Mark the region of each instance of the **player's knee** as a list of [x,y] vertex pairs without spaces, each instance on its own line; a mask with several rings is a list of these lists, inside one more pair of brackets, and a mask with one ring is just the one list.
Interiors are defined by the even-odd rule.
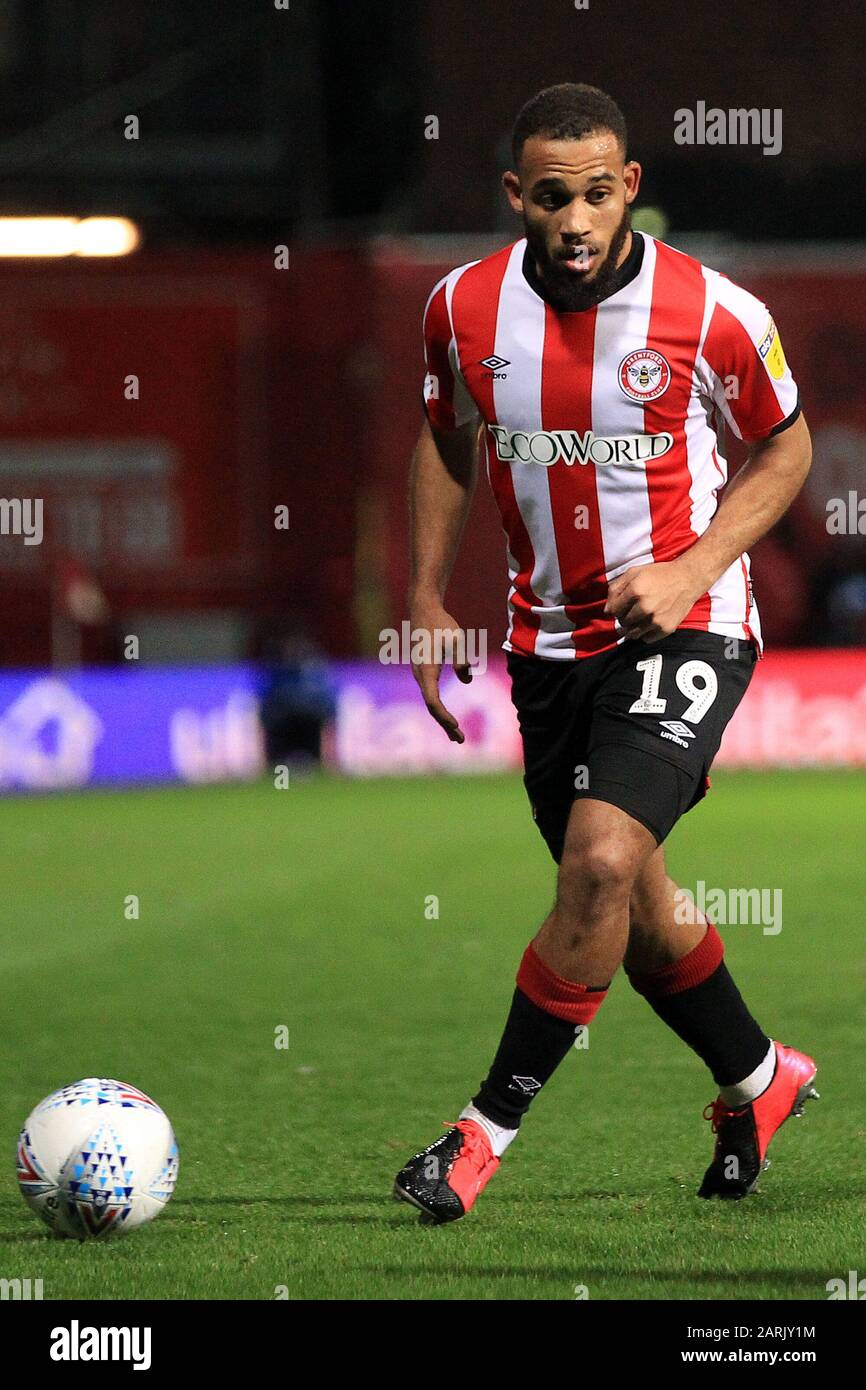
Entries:
[[626,845],[613,836],[596,837],[583,845],[572,847],[566,845],[560,866],[558,885],[558,898],[569,903],[580,902],[590,908],[602,902],[607,908],[619,901],[627,903],[635,875],[635,865]]

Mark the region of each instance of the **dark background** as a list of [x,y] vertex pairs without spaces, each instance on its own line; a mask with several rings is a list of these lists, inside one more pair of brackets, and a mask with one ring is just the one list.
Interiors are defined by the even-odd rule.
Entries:
[[[3,210],[81,210],[82,200],[145,220],[152,239],[204,239],[317,233],[349,225],[354,235],[376,231],[488,232],[496,213],[497,157],[518,106],[542,85],[581,79],[608,89],[627,112],[633,155],[647,165],[644,201],[663,205],[674,231],[721,230],[745,239],[860,238],[866,212],[866,125],[862,116],[866,8],[856,0],[775,5],[590,0],[585,11],[564,0],[356,0],[291,0],[288,10],[277,10],[272,0],[164,0],[127,6],[103,0],[0,0],[0,124]],[[681,148],[673,143],[673,112],[701,100],[709,106],[783,109],[784,152],[768,159],[752,147]],[[133,151],[117,142],[118,121],[130,110],[139,114],[147,136]],[[424,139],[423,118],[434,112],[441,122],[438,142]]]

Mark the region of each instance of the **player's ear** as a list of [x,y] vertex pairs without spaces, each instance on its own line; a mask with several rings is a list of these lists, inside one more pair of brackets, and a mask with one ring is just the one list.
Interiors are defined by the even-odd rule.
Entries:
[[634,201],[638,193],[642,171],[640,164],[635,161],[628,161],[623,167],[623,180],[625,187],[625,201],[628,205]]
[[512,208],[517,213],[523,213],[523,202],[521,186],[519,176],[512,171],[505,171],[502,176],[502,184]]

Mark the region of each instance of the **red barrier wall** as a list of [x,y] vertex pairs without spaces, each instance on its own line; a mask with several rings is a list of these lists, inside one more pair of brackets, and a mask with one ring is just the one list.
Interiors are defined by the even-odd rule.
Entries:
[[[42,664],[51,658],[52,597],[63,584],[70,560],[103,588],[119,634],[127,613],[209,609],[250,612],[249,646],[271,627],[292,625],[334,654],[351,650],[356,481],[364,470],[363,390],[354,365],[363,336],[362,309],[370,294],[358,254],[296,250],[286,270],[275,270],[273,251],[259,253],[145,253],[124,262],[0,265],[0,492],[7,497],[38,497],[44,500],[44,544],[25,547],[19,537],[0,537],[0,582],[18,622],[4,625],[0,658],[5,665]],[[274,528],[274,507],[289,506],[289,531]]]
[[[18,536],[0,537],[0,580],[13,621],[0,632],[0,664],[45,664],[52,656],[52,591],[56,614],[71,557],[103,587],[116,640],[127,614],[221,609],[246,615],[246,652],[255,654],[268,632],[303,633],[332,656],[374,652],[379,629],[403,617],[407,565],[406,470],[422,419],[421,313],[438,276],[472,255],[455,251],[447,261],[420,259],[417,246],[384,242],[373,248],[292,248],[288,269],[275,270],[273,248],[230,252],[143,252],[125,261],[0,264],[0,495],[44,498],[45,541],[26,547]],[[857,378],[866,340],[866,267],[849,262],[830,272],[809,264],[729,272],[768,301],[779,323],[815,440],[814,474],[788,518],[754,552],[755,582],[769,645],[830,640],[816,616],[822,572],[865,564],[865,537],[827,534],[826,499],[862,487],[866,406]],[[503,536],[483,477],[449,599],[461,622],[488,629],[494,646],[503,632],[506,585]],[[85,658],[117,659],[108,638],[84,650]],[[290,507],[289,532],[274,529],[274,507]],[[129,375],[138,377],[137,400],[124,389]]]

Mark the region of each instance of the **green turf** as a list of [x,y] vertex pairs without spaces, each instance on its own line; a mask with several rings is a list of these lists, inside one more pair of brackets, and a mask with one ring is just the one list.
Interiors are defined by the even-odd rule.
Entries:
[[[286,791],[266,785],[8,800],[0,803],[0,855],[6,928],[2,937],[2,1130],[8,1158],[0,1174],[0,1278],[43,1278],[45,1298],[247,1298],[352,1299],[571,1299],[585,1285],[591,1298],[826,1298],[826,1280],[866,1268],[862,1046],[865,951],[860,910],[866,789],[856,773],[717,774],[711,798],[681,823],[669,841],[669,867],[685,885],[783,888],[783,930],[771,937],[754,925],[727,928],[728,961],[752,1009],[772,1035],[815,1052],[822,1100],[781,1132],[759,1194],[738,1204],[703,1203],[693,1195],[712,1145],[701,1111],[714,1090],[702,1066],[619,978],[591,1031],[589,1051],[571,1053],[536,1104],[520,1138],[470,1218],[447,1228],[421,1228],[413,1212],[389,1197],[393,1173],[411,1153],[436,1137],[477,1086],[499,1037],[519,956],[550,902],[553,873],[515,777],[359,783],[297,778]],[[60,1084],[91,1074],[120,1077],[155,1095],[174,1121],[182,1156],[177,1194],[155,1224],[114,1243],[84,1245],[47,1239],[17,1193],[12,1158],[16,1131],[33,1103]],[[139,895],[140,920],[125,920],[124,899]],[[289,1050],[273,1046],[279,1025],[289,1028]],[[439,898],[438,921],[424,914],[429,894]]]

